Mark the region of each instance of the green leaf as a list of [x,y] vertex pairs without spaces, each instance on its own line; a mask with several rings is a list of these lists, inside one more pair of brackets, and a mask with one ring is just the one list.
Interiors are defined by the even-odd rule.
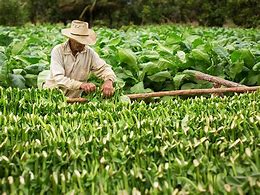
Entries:
[[180,43],[182,40],[181,36],[180,36],[175,33],[170,33],[169,36],[168,35],[165,42],[170,45],[177,43]]
[[143,51],[141,58],[140,56],[140,61],[145,62],[150,61],[154,61],[159,59],[160,58],[160,54],[156,51],[145,51],[144,53]]
[[233,80],[236,76],[236,75],[240,73],[241,72],[242,72],[244,64],[244,62],[238,61],[236,62],[235,63],[231,65],[229,73],[229,75]]
[[258,71],[259,73],[260,69],[260,62],[258,62],[258,63],[254,65],[252,69],[255,71]]
[[252,71],[253,72],[251,72],[248,74],[246,84],[249,85],[260,85],[260,74],[258,73],[256,73]]
[[253,54],[252,54],[250,50],[246,49],[242,49],[241,51],[242,53],[242,57],[246,66],[249,68],[252,68],[253,67],[255,63],[255,59]]
[[40,72],[37,79],[37,84],[38,88],[42,88],[43,83],[45,82],[47,78],[50,74],[50,70],[43,70],[45,71]]
[[236,50],[232,52],[231,56],[231,60],[233,63],[241,59],[241,52],[237,50]]
[[199,46],[204,44],[204,42],[202,38],[199,38],[195,39],[192,43],[192,48],[195,48]]
[[12,55],[19,55],[24,49],[26,45],[26,41],[19,41],[21,42],[17,42],[12,44],[13,46],[11,51]]
[[27,87],[33,87],[37,88],[37,81],[38,75],[28,74],[27,73],[24,77],[25,79],[25,83]]
[[158,43],[158,49],[159,53],[164,55],[167,54],[165,55],[169,54],[172,55],[172,53],[173,53],[171,49],[167,47],[162,45],[163,44]]
[[200,49],[193,49],[191,53],[194,59],[207,62],[208,63],[210,63],[210,58],[208,54]]
[[163,82],[167,79],[168,79],[172,78],[171,74],[167,71],[160,71],[162,72],[155,73],[155,74],[148,77],[149,79],[155,82]]
[[175,88],[175,89],[179,89],[180,86],[183,81],[187,76],[186,74],[178,74],[174,76],[173,80]]
[[24,75],[22,76],[26,75],[26,71],[23,69],[14,69],[12,70],[13,74],[18,75]]
[[172,67],[172,65],[173,67],[172,62],[170,62],[170,61],[163,58],[160,58],[157,64],[160,71],[165,70]]
[[4,62],[7,60],[7,56],[1,52],[0,53],[0,67],[3,66]]
[[148,88],[144,89],[144,85],[143,82],[140,82],[138,83],[132,87],[130,88],[130,92],[133,93],[147,93],[152,92],[152,90]]
[[117,46],[121,41],[122,39],[119,37],[115,38],[114,38],[109,41],[109,45]]
[[9,36],[8,35],[0,34],[0,46],[7,46],[11,44],[13,40],[14,39]]
[[246,66],[251,69],[255,64],[255,58],[253,54],[252,54],[250,50],[246,49],[239,49],[241,50],[237,50],[233,52],[232,52],[231,56],[231,60],[234,64],[234,62],[243,60],[245,65]]
[[21,89],[25,89],[26,88],[25,84],[25,80],[23,76],[22,75],[10,74],[11,81],[11,85],[12,87],[16,87]]
[[134,77],[131,71],[126,69],[124,69],[121,67],[116,67],[114,70],[116,74],[117,77],[122,79],[133,78],[134,80]]
[[229,61],[229,54],[225,48],[220,46],[215,46],[217,47],[213,47],[213,51],[222,59],[226,59],[224,60]]
[[35,64],[40,63],[38,62],[42,59],[40,58],[42,57],[38,56],[25,55],[21,56],[20,57],[20,58],[26,61],[30,64]]
[[118,54],[120,62],[122,62],[126,64],[127,64],[129,69],[134,71],[138,71],[139,67],[138,68],[136,56],[130,49],[119,49],[118,52]]
[[181,51],[177,51],[177,54],[176,55],[182,63],[186,63],[187,62],[186,57],[186,56],[185,52]]
[[197,87],[196,85],[197,85],[199,84],[191,83],[186,83],[181,86],[181,90],[194,89],[198,88]]
[[44,70],[45,70],[46,66],[45,64],[34,64],[32,65],[27,66],[23,69],[25,70],[27,74],[32,74],[37,75]]

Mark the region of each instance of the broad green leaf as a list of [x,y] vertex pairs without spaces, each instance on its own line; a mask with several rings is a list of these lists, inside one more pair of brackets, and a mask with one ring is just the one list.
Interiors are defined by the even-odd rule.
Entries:
[[167,71],[160,71],[162,72],[155,73],[155,74],[148,77],[149,79],[155,82],[163,82],[168,79],[172,78],[171,74]]
[[200,36],[196,35],[187,35],[185,39],[185,40],[191,44],[196,40],[199,39],[201,39]]
[[251,68],[253,67],[255,63],[255,59],[253,54],[252,54],[250,50],[246,49],[242,49],[241,51],[242,55],[242,57],[246,66],[250,68]]
[[120,62],[126,63],[127,64],[129,69],[137,71],[139,69],[137,63],[136,55],[129,49],[124,49],[120,48],[118,51],[118,55],[119,55]]
[[1,34],[0,35],[0,46],[7,46],[11,44],[13,40],[13,38],[7,35]]
[[229,54],[224,47],[218,46],[214,47],[213,46],[213,50],[221,59],[225,59],[228,63],[229,59]]
[[195,48],[199,46],[204,44],[204,42],[202,38],[199,38],[195,39],[192,43],[192,48]]
[[159,59],[160,58],[160,54],[156,51],[145,51],[144,53],[143,51],[141,58],[140,56],[140,61],[145,62],[150,61],[154,61]]
[[40,72],[37,79],[37,86],[38,88],[42,88],[43,84],[46,80],[47,78],[50,74],[50,70],[45,70],[41,72]]
[[191,83],[186,83],[181,86],[181,90],[194,89],[198,88],[197,85],[199,84]]
[[259,73],[260,69],[260,62],[259,62],[255,64],[252,69],[255,71],[258,71]]
[[182,41],[182,40],[181,36],[177,35],[177,34],[172,32],[172,33],[169,34],[166,39],[166,43],[170,45],[172,44],[179,43]]
[[179,50],[180,50],[180,45],[172,45],[172,50],[174,54]]
[[161,45],[163,44],[158,43],[158,49],[159,53],[163,55],[168,55],[166,54],[172,55],[173,51],[169,48],[165,46]]
[[194,59],[207,62],[208,63],[210,63],[210,59],[209,55],[200,49],[193,49],[191,53]]
[[130,92],[133,93],[147,93],[152,92],[152,90],[148,88],[144,89],[144,85],[143,82],[140,82],[138,83],[132,87],[130,88]]
[[37,56],[25,55],[21,55],[20,58],[24,59],[26,61],[30,64],[35,64],[39,63],[39,62],[41,59],[41,57]]
[[26,45],[26,39],[25,41],[17,42],[16,42],[12,44],[13,46],[11,51],[12,55],[19,55],[24,49]]
[[143,70],[143,74],[151,75],[156,73],[160,71],[160,68],[156,63],[150,62],[146,63],[144,63],[142,64]]
[[231,65],[229,74],[233,80],[235,78],[237,74],[238,74],[243,70],[244,62],[238,61],[236,62],[235,63]]
[[120,43],[122,39],[119,37],[115,38],[114,38],[109,41],[109,45],[113,45],[116,46]]
[[174,76],[173,80],[175,88],[175,89],[179,89],[180,86],[183,81],[187,76],[186,74],[178,74]]
[[12,70],[13,74],[18,75],[26,75],[26,71],[23,69],[14,69]]
[[241,59],[241,52],[237,50],[236,50],[232,52],[231,56],[231,60],[233,63]]
[[0,53],[0,69],[2,65],[3,67],[4,62],[7,60],[7,56],[1,52]]
[[25,84],[25,80],[23,76],[21,75],[10,74],[10,76],[12,84],[11,83],[12,87],[16,87],[21,89],[25,89],[26,88]]
[[147,48],[148,47],[152,47],[150,46],[154,47],[158,45],[158,42],[157,42],[153,40],[149,40],[145,41],[143,45]]
[[246,84],[249,85],[260,85],[260,73],[250,72],[247,77],[247,81]]
[[187,62],[186,57],[186,56],[185,52],[181,51],[177,51],[177,54],[176,55],[182,63],[186,63]]
[[246,49],[235,50],[231,55],[231,58],[232,62],[240,61],[243,60],[245,65],[246,66],[251,69],[254,66],[255,62],[255,58],[253,54],[252,54],[250,50]]
[[172,67],[173,66],[172,62],[169,61],[169,60],[162,58],[160,58],[157,65],[158,65],[160,71],[165,70]]
[[32,74],[37,75],[44,70],[45,70],[46,66],[45,64],[34,64],[32,65],[27,66],[23,69],[25,70],[27,74]]
[[38,75],[28,74],[27,73],[24,77],[25,79],[25,83],[27,87],[33,87],[37,88],[37,81]]
[[133,79],[135,78],[130,70],[124,69],[122,67],[118,67],[114,69],[114,73],[115,72],[117,77],[123,79],[131,78]]

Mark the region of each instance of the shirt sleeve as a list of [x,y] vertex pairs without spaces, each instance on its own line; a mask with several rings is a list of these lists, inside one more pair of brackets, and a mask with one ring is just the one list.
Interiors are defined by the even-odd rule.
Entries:
[[65,76],[65,72],[63,60],[60,48],[54,48],[51,53],[51,60],[50,69],[54,79],[58,87],[61,87],[70,90],[75,90],[80,89],[80,85],[83,83],[70,78]]
[[95,51],[91,49],[92,56],[91,67],[91,72],[92,72],[98,77],[105,81],[107,80],[111,80],[111,81],[115,82],[116,78],[116,76],[112,69],[110,65],[109,65],[102,59],[99,56]]

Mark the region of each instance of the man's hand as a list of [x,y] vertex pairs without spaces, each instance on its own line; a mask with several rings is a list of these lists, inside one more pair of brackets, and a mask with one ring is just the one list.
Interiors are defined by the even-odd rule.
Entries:
[[96,88],[95,84],[91,83],[82,83],[80,87],[80,89],[84,90],[86,93],[90,93],[95,91],[96,89]]
[[111,97],[114,93],[113,81],[109,80],[107,80],[107,82],[106,80],[102,86],[101,90],[102,90],[104,96],[107,97]]

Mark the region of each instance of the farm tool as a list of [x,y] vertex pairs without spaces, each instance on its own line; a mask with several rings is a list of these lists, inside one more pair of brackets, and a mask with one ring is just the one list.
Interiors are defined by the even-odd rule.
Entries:
[[[214,88],[200,89],[193,89],[181,90],[165,91],[155,92],[145,93],[135,94],[131,94],[125,95],[131,99],[137,99],[141,98],[143,99],[153,97],[173,96],[184,95],[196,95],[209,94],[213,94],[222,96],[225,92],[242,93],[253,92],[259,90],[260,86],[255,86],[251,87],[234,82],[226,80],[222,78],[203,73],[199,71],[191,70],[186,70],[184,72],[198,80],[202,80],[207,81],[213,83]],[[85,98],[68,98],[67,101],[69,103],[75,103],[79,102],[80,103],[85,102],[88,100]],[[225,88],[221,87],[225,85]]]

